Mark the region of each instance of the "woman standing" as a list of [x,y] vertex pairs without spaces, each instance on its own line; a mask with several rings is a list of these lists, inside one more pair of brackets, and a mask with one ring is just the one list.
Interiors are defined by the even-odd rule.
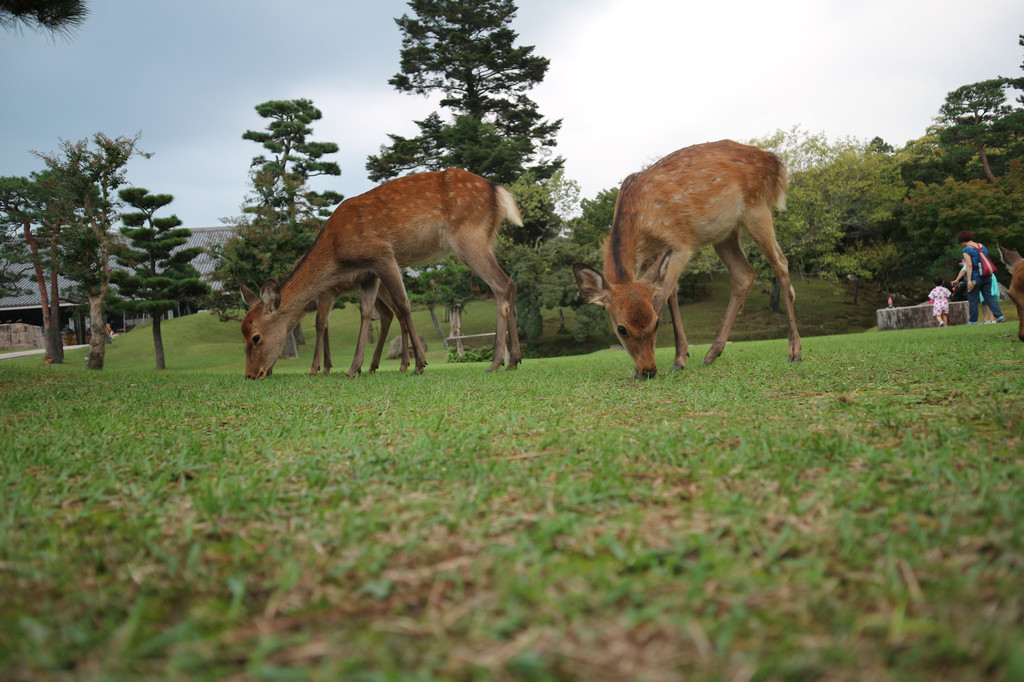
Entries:
[[981,297],[984,297],[985,304],[989,307],[998,322],[1003,322],[1006,318],[1002,315],[997,298],[992,296],[992,275],[982,275],[981,252],[988,258],[988,251],[982,244],[975,242],[970,231],[964,230],[958,234],[957,239],[963,248],[962,252],[968,291],[969,313],[969,324],[977,324],[978,312],[978,307]]

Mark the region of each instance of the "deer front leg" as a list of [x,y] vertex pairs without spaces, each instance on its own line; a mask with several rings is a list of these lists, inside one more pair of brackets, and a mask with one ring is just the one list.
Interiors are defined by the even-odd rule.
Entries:
[[668,300],[673,328],[675,344],[675,353],[674,364],[670,371],[675,371],[685,369],[687,359],[689,354],[687,341],[682,323],[680,310],[678,300],[678,286],[674,286],[669,294]]
[[316,303],[315,332],[315,344],[310,373],[310,375],[316,376],[320,371],[321,367],[321,355],[326,361],[329,351],[324,350],[326,346],[327,318],[322,309],[321,301],[319,298]]
[[[378,297],[375,304],[381,319],[381,335],[376,348],[370,371],[375,371],[379,366],[380,360],[390,326],[395,316],[393,311],[394,303],[385,287],[379,287],[378,292]],[[401,358],[400,371],[407,371],[409,364],[409,338],[403,322],[399,319],[399,325],[401,333]]]
[[360,289],[360,329],[355,353],[351,367],[347,373],[347,377],[354,377],[361,372],[362,365],[375,301],[377,297],[377,289],[379,282],[375,277],[361,284]]
[[323,374],[328,375],[332,367],[331,354],[329,344],[329,336],[327,324],[325,323],[324,327],[323,342]]
[[386,304],[380,298],[381,289],[375,302],[375,309],[377,310],[380,320],[380,332],[379,336],[369,370],[372,374],[379,368],[384,346],[385,346],[391,323],[394,318],[394,314]]
[[403,333],[407,333],[411,338],[415,360],[414,374],[421,374],[427,364],[423,347],[415,328],[411,315],[411,307],[397,262],[392,259],[381,264],[377,272],[378,277],[391,298],[394,305],[395,314],[403,328]]

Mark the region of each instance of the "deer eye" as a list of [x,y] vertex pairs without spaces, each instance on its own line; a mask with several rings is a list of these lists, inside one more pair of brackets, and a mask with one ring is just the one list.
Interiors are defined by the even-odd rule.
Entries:
[[257,334],[252,336],[252,343],[254,347],[258,345],[260,340],[261,336]]
[[623,337],[628,337],[629,335],[627,330],[623,325],[619,325],[617,328],[617,333]]

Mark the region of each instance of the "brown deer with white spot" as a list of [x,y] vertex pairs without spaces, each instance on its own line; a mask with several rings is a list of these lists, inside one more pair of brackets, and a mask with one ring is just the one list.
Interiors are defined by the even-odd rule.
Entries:
[[1012,274],[1008,293],[1018,312],[1019,323],[1018,338],[1024,343],[1024,258],[1015,250],[1007,249],[997,244],[1003,262]]
[[750,236],[769,262],[785,298],[789,324],[789,360],[801,360],[801,343],[794,312],[795,293],[791,285],[787,261],[776,240],[772,214],[773,205],[783,211],[788,180],[784,164],[775,154],[728,140],[688,147],[674,152],[643,171],[627,177],[620,187],[610,234],[604,245],[604,275],[581,262],[572,266],[578,285],[587,299],[608,309],[614,331],[634,361],[637,379],[656,376],[655,347],[660,314],[667,301],[670,308],[675,340],[674,370],[685,367],[688,349],[677,298],[678,279],[696,250],[710,244],[732,274],[732,291],[724,319],[703,361],[710,365],[721,353],[756,276],[739,244],[742,233]]
[[518,225],[523,222],[509,190],[465,170],[451,169],[397,178],[341,203],[322,228],[310,250],[280,286],[271,281],[266,283],[258,296],[243,288],[243,294],[251,307],[241,324],[246,356],[246,378],[269,377],[290,330],[309,306],[322,307],[322,297],[359,287],[362,313],[359,341],[349,376],[357,375],[362,364],[370,317],[379,284],[392,300],[395,314],[411,338],[415,360],[415,373],[421,373],[426,364],[423,347],[415,330],[400,268],[435,263],[453,252],[490,286],[497,300],[497,322],[494,356],[489,372],[502,366],[507,348],[511,370],[521,362],[514,297],[514,284],[496,262],[492,249],[499,225],[506,219]]

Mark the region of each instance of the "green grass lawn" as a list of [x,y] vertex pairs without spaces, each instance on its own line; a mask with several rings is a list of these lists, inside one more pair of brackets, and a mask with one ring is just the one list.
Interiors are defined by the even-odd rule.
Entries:
[[[804,362],[788,364],[785,339],[731,343],[714,366],[698,362],[708,347],[695,344],[687,370],[638,383],[623,351],[526,361],[516,372],[483,373],[486,364],[445,364],[426,319],[420,327],[432,349],[424,376],[401,374],[394,361],[372,376],[343,377],[351,355],[341,338],[351,307],[334,313],[336,374],[308,377],[309,358],[283,362],[268,381],[243,380],[239,326],[197,316],[166,323],[168,372],[154,372],[149,331],[131,332],[110,345],[106,371],[90,372],[70,353],[66,366],[41,366],[38,358],[0,361],[0,680],[567,680],[1024,680],[1024,347],[1009,324],[804,338]],[[659,366],[671,364],[672,348],[661,347]]]

